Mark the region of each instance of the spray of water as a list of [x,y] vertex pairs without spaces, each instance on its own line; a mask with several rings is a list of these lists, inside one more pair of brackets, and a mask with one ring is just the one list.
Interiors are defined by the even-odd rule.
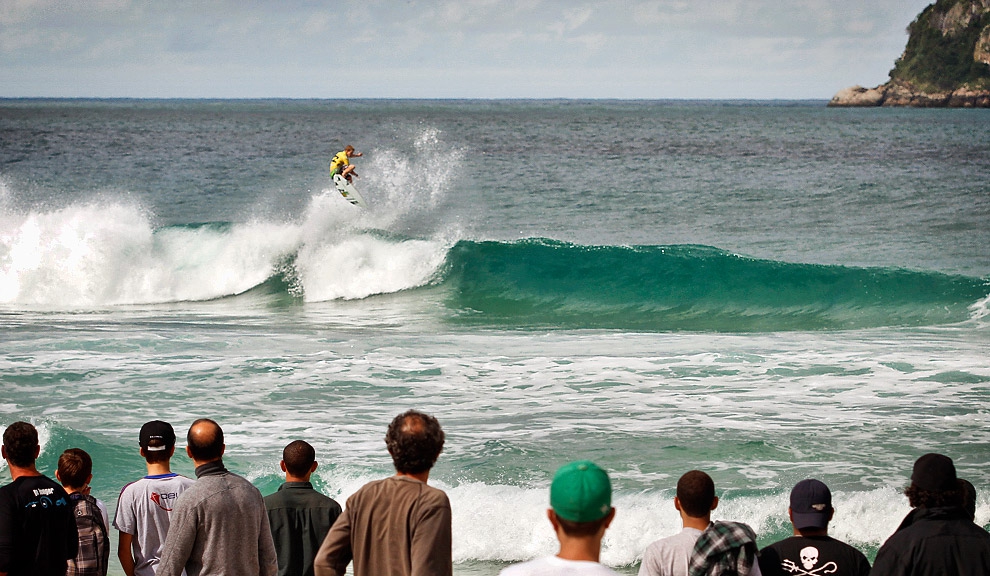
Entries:
[[371,206],[367,211],[354,207],[329,188],[314,195],[301,218],[291,223],[258,219],[233,223],[203,223],[155,228],[153,216],[127,198],[102,198],[55,209],[10,210],[10,187],[0,182],[0,304],[17,307],[72,308],[209,300],[241,294],[277,275],[290,280],[290,293],[307,301],[360,298],[414,288],[430,281],[458,234],[445,224],[440,210],[454,179],[460,155],[445,149],[438,131],[426,128],[412,143],[412,157],[387,148],[372,155],[377,159],[364,168],[369,175],[361,184]]

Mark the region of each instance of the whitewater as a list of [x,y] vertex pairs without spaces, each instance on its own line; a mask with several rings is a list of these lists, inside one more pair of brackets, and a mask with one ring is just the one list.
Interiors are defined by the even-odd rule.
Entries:
[[[491,575],[508,563],[554,552],[554,538],[544,516],[550,475],[564,461],[590,457],[610,472],[618,515],[605,540],[603,562],[634,574],[647,543],[680,530],[672,499],[677,477],[695,467],[711,473],[722,500],[715,517],[748,522],[765,545],[787,535],[787,493],[801,478],[817,477],[831,486],[837,510],[831,533],[872,555],[909,509],[902,491],[914,458],[927,451],[947,453],[978,491],[977,523],[990,526],[990,318],[990,114],[973,110],[834,110],[815,102],[403,101],[11,101],[0,103],[0,427],[22,418],[38,425],[42,435],[41,469],[50,474],[62,449],[81,446],[95,457],[93,492],[113,510],[120,487],[143,473],[136,433],[147,419],[168,419],[181,434],[196,417],[214,417],[227,433],[227,465],[269,494],[279,487],[278,455],[286,442],[303,437],[318,450],[317,487],[342,503],[363,483],[391,473],[382,438],[390,417],[411,407],[437,415],[449,439],[430,481],[448,492],[453,506],[455,573]],[[362,212],[331,191],[326,161],[347,143],[359,149],[357,185],[371,206]],[[191,462],[177,456],[172,468],[192,476]]]

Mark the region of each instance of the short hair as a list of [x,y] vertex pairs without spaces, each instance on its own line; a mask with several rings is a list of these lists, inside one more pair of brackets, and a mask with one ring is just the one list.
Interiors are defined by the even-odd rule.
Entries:
[[355,148],[351,145],[347,145],[344,150],[346,152],[354,152],[355,150]]
[[420,473],[430,470],[441,453],[444,444],[445,436],[436,417],[414,410],[410,410],[395,417],[389,425],[385,439],[387,447],[397,471],[403,473]]
[[144,448],[144,458],[148,464],[153,464],[167,462],[169,461],[172,455],[171,447],[164,450],[150,451]]
[[[224,441],[223,431],[217,423],[211,419],[205,418],[201,418],[192,423],[187,434],[187,445],[190,454],[194,460],[203,461],[211,461],[221,458],[223,453]],[[213,434],[203,434],[201,439],[197,439],[193,436],[192,431],[199,424],[210,424],[213,428]]]
[[298,477],[303,477],[310,472],[310,468],[315,461],[315,450],[310,444],[302,440],[296,440],[287,445],[283,450],[282,459],[287,471],[293,476]]
[[561,529],[567,536],[574,537],[585,537],[592,536],[598,533],[602,525],[606,523],[609,519],[609,514],[597,520],[586,522],[577,522],[566,520],[562,518],[554,513]]
[[19,467],[25,467],[34,465],[39,444],[37,429],[29,423],[18,421],[7,427],[3,434],[3,445],[10,463]]
[[80,488],[84,486],[92,473],[92,460],[89,454],[83,450],[78,448],[71,448],[64,451],[59,458],[58,463],[58,476],[61,483],[65,486],[72,488]]
[[702,518],[709,514],[715,498],[715,490],[714,483],[710,476],[702,471],[692,470],[681,476],[677,483],[676,492],[681,508],[689,517]]

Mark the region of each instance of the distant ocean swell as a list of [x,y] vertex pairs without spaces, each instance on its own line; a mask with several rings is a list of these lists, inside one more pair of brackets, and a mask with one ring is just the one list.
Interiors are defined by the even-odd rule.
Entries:
[[148,219],[134,208],[116,205],[76,207],[63,212],[22,216],[0,233],[0,303],[6,308],[58,309],[213,300],[247,293],[273,295],[277,301],[328,301],[402,292],[441,291],[446,309],[436,313],[456,324],[517,328],[614,329],[640,331],[756,332],[798,330],[831,330],[951,324],[985,315],[990,284],[986,279],[910,270],[798,264],[748,258],[707,246],[583,246],[543,238],[506,242],[403,239],[360,227],[361,222],[202,224],[153,228]]

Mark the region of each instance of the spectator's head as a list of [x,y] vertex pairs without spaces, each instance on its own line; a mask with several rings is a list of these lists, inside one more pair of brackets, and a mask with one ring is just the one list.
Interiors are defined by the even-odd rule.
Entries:
[[89,454],[83,450],[78,448],[71,448],[64,451],[59,458],[56,476],[63,486],[68,489],[79,490],[91,482],[92,476],[92,460]]
[[385,439],[388,451],[398,472],[409,474],[417,474],[430,470],[441,453],[444,443],[445,436],[436,418],[421,412],[410,410],[395,417],[389,425]]
[[550,506],[559,526],[566,535],[573,537],[584,537],[596,535],[608,525],[614,515],[614,510],[611,505],[612,490],[610,480],[606,472],[591,461],[584,460],[569,463],[558,469],[552,481],[550,491]]
[[315,451],[313,447],[308,443],[302,440],[296,440],[287,445],[283,450],[281,466],[283,470],[290,476],[296,478],[308,478],[316,468]]
[[681,476],[677,483],[676,492],[676,506],[686,515],[693,518],[707,518],[717,505],[718,499],[715,494],[715,488],[714,483],[710,476],[702,471],[692,470]]
[[790,494],[790,518],[795,530],[826,530],[834,512],[832,505],[830,489],[823,483],[814,479],[806,479],[796,484]]
[[24,422],[15,422],[6,428],[3,435],[2,455],[11,465],[24,468],[33,466],[40,451],[37,429],[31,424]]
[[930,453],[922,456],[915,462],[911,478],[911,484],[904,492],[913,508],[959,507],[964,503],[953,462],[949,457],[935,453]]
[[139,444],[147,463],[151,464],[164,462],[168,461],[173,453],[176,438],[173,427],[169,423],[155,419],[144,424],[139,432]]
[[970,520],[975,522],[976,508],[976,493],[975,486],[967,480],[963,479],[959,479],[958,482],[962,497],[963,508]]
[[223,432],[219,425],[211,419],[198,419],[191,425],[187,434],[187,453],[194,461],[204,463],[219,460],[223,455],[225,448]]

